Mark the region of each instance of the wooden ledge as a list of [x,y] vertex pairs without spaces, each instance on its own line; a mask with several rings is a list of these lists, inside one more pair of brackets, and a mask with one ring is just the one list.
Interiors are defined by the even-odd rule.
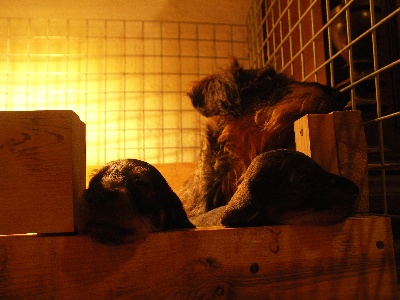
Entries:
[[220,227],[155,233],[150,235],[143,243],[136,247],[129,245],[111,247],[97,244],[82,236],[24,237],[0,237],[0,296],[13,299],[159,299],[320,299],[397,299],[397,286],[390,219],[383,217],[353,217],[338,225],[329,227],[279,226],[228,229]]

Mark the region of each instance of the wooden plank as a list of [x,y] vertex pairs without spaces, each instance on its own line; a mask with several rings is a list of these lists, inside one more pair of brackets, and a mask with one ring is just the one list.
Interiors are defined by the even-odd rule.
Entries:
[[94,243],[82,236],[56,237],[0,237],[0,298],[5,299],[209,299],[213,298],[228,299],[397,299],[397,289],[391,232],[390,219],[383,217],[348,218],[344,223],[329,227],[277,226],[233,229],[215,228],[153,233],[144,242],[136,247],[130,245],[110,247]]
[[183,186],[186,181],[193,175],[197,165],[197,163],[169,163],[165,164],[153,164],[157,168],[167,181],[171,188],[177,193]]
[[306,115],[294,123],[295,134],[296,150],[302,152],[310,157],[326,170],[335,174],[339,174],[336,144],[336,139],[333,118],[331,114],[314,114],[310,115]]
[[364,128],[360,111],[345,111],[341,112],[333,112],[332,115],[334,120],[334,124],[336,137],[336,144],[338,155],[338,163],[340,174],[350,179],[358,185],[360,190],[359,194],[358,209],[359,212],[367,212],[369,209],[368,173],[368,153]]
[[304,153],[314,159],[321,167],[330,172],[341,175],[348,178],[358,185],[360,190],[356,210],[358,212],[368,212],[369,206],[368,183],[368,174],[367,147],[360,111],[341,111],[328,114],[323,114],[307,115],[296,121],[294,125],[296,150]]
[[73,200],[77,201],[83,189],[85,182],[85,125],[73,111],[10,111],[8,112],[0,112],[0,162],[2,169],[0,176],[0,234],[35,232],[43,233],[56,232],[74,232]]

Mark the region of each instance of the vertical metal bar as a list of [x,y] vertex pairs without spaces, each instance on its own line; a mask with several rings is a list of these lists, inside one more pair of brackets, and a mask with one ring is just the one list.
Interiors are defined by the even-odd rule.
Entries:
[[270,53],[271,49],[270,49],[267,37],[270,35],[270,30],[268,20],[268,15],[267,2],[266,0],[264,1],[265,9],[265,15],[264,17],[266,26],[265,33],[265,40],[263,40],[263,43],[265,43],[267,52],[266,57],[266,61],[263,61],[262,67],[263,66],[268,63],[270,63],[270,59],[271,59]]
[[[288,31],[291,32],[292,30],[291,13],[291,9],[290,7],[292,2],[288,3],[289,7],[288,8]],[[289,36],[289,48],[290,58],[294,57],[293,56],[293,41],[291,33]],[[290,73],[292,77],[294,74],[294,64],[292,61],[290,64]]]
[[[303,43],[302,28],[302,24],[301,5],[301,0],[298,0],[298,12],[299,24],[298,22],[299,32],[300,48],[303,49]],[[304,50],[301,50],[300,59],[302,75],[302,80],[305,76],[305,72],[304,55]]]
[[107,154],[108,150],[106,146],[107,144],[107,134],[108,130],[107,121],[107,105],[108,91],[107,93],[108,76],[107,72],[108,66],[108,61],[107,57],[108,47],[107,28],[108,28],[107,24],[107,20],[104,20],[104,35],[102,38],[105,44],[104,51],[102,59],[104,59],[104,75],[103,73],[104,79],[104,95],[105,103],[103,109],[103,115],[105,124],[104,125],[104,150],[104,159],[103,157],[104,162],[107,162]]
[[[377,116],[378,118],[382,117],[380,85],[380,77],[379,73],[374,76],[375,92],[377,108]],[[377,125],[378,125],[379,144],[380,156],[380,162],[382,166],[385,164],[384,141],[383,132],[383,125],[382,121],[379,121]],[[381,170],[382,193],[383,199],[384,215],[388,215],[387,198],[386,173],[385,169],[383,167]],[[379,69],[378,60],[377,37],[375,28],[371,33],[372,42],[373,58],[374,71],[377,71]],[[370,6],[371,24],[372,28],[375,24],[375,9],[374,0],[369,1]]]
[[[46,28],[46,55],[47,53],[46,58],[46,109],[49,109],[49,80],[50,62],[50,45],[49,26],[50,21],[51,20],[47,19]],[[37,105],[37,103],[34,104]]]
[[[145,119],[145,76],[145,70],[143,70],[142,91],[142,133],[143,143],[142,154],[143,160],[146,160],[145,149],[146,149],[146,145],[145,124],[146,124]],[[144,38],[145,34],[144,29],[144,21],[142,21],[141,24],[141,29],[142,31],[141,36],[142,40],[142,44],[144,44]],[[146,55],[143,50],[142,55],[142,61],[144,65]]]
[[[264,37],[266,33],[266,29],[264,33],[263,30],[263,24],[264,20],[263,11],[265,11],[266,1],[260,1],[260,5],[258,5],[258,9],[255,15],[255,17],[257,20],[257,26],[254,33],[256,40],[255,48],[255,52],[257,56],[257,65],[256,67],[258,68],[264,65],[266,60],[266,55],[265,50],[266,50],[263,46],[265,42],[263,37]],[[268,25],[265,22],[266,26]]]
[[124,74],[123,75],[123,124],[123,146],[124,144],[123,153],[124,157],[128,156],[126,150],[127,146],[127,113],[126,115],[127,109],[127,104],[126,106],[127,98],[127,93],[126,95],[127,85],[126,83],[127,79],[127,44],[126,39],[127,35],[126,26],[126,20],[123,20],[123,54],[123,65],[124,63],[123,70]]
[[[179,142],[180,148],[180,161],[184,163],[184,157],[185,153],[183,135],[183,113],[182,100],[183,102],[182,95],[183,95],[182,90],[182,52],[181,45],[180,40],[181,42],[181,37],[180,24],[177,24],[178,30],[178,34],[177,38],[178,40],[178,44],[177,42],[178,47],[177,51],[179,60],[179,75],[180,73],[179,80],[179,116],[180,114],[179,123],[179,134],[180,144]],[[196,65],[196,73],[199,70],[198,65]],[[197,28],[196,31],[197,33]]]
[[250,20],[252,9],[253,5],[251,5],[248,16],[247,17],[246,25],[247,37],[247,42],[249,57],[249,67],[252,68],[253,66],[253,55],[252,40],[252,36]]
[[[313,3],[310,11],[311,19],[311,36],[314,37],[315,35],[315,26],[314,19],[315,21],[314,9],[314,5]],[[312,43],[313,55],[314,70],[318,67],[317,64],[317,58],[316,43],[316,39],[313,39]],[[315,72],[314,75],[314,80],[317,81],[318,81],[318,72]],[[311,1],[310,3],[312,3]]]
[[[350,6],[348,6],[345,11],[345,13],[347,36],[348,44],[350,44],[352,40],[351,35],[351,27]],[[348,57],[349,71],[349,76],[350,84],[351,84],[355,81],[354,77],[353,58],[352,51],[352,47],[349,47],[348,51],[349,51]],[[352,86],[350,93],[351,96],[352,110],[356,110],[355,88],[353,87]],[[348,3],[350,0],[345,0],[345,4],[349,4]]]
[[[164,83],[164,77],[163,56],[163,41],[162,22],[159,22],[160,38],[160,45],[161,49],[160,51],[160,55],[161,67],[160,65],[161,71],[161,92],[160,90],[161,95],[161,99],[162,103],[161,104],[161,126],[160,130],[161,132],[161,149],[157,149],[160,151],[161,157],[161,162],[165,164],[165,152],[164,148],[165,144],[165,140],[164,119],[164,105],[163,101],[164,97],[164,89],[163,91]],[[158,157],[157,160],[159,159]]]
[[[328,51],[329,59],[331,59],[333,55],[333,51],[332,34],[332,27],[330,24],[327,29],[328,41]],[[330,83],[331,87],[334,87],[336,85],[334,77],[334,66],[333,61],[332,59],[329,63],[330,72],[329,77],[330,75]],[[330,21],[330,12],[331,14],[330,2],[331,1],[327,0],[325,2],[327,22],[328,24]]]
[[[85,48],[86,46],[84,55],[85,59],[85,68],[84,72],[85,80],[85,106],[86,120],[88,120],[88,100],[89,94],[88,96],[89,80],[89,73],[88,75],[89,69],[89,22],[87,19],[85,22],[86,29],[85,34]],[[100,161],[97,161],[97,164],[100,165]],[[97,148],[99,148],[99,145],[97,145]],[[99,149],[96,150],[99,151]]]
[[[270,32],[267,33],[272,35],[272,41],[273,49],[276,49],[276,45],[275,30],[274,31],[275,25],[275,19],[273,7],[271,6],[275,4],[271,4],[270,17],[272,25],[272,27]],[[270,65],[271,63],[274,67],[275,69],[277,66],[276,61],[276,57],[269,56]],[[272,60],[274,61],[271,61]]]
[[30,47],[31,39],[30,24],[30,20],[28,20],[27,45],[27,55],[26,60],[27,64],[27,68],[26,73],[27,71],[26,78],[26,109],[28,109],[29,105],[29,101],[30,83],[30,70],[31,66],[30,61]]
[[[279,18],[279,29],[280,39],[280,43],[282,43],[283,37],[282,19],[283,18]],[[281,67],[282,69],[285,64],[284,61],[284,57],[283,44],[280,49],[281,57]],[[279,15],[280,17],[282,13],[281,6],[281,1],[278,1],[278,9]]]
[[[180,121],[179,128],[180,132],[179,133],[181,149],[180,156],[181,154],[181,160],[184,161],[184,157],[185,153],[183,135],[183,107],[182,103],[183,99],[183,94],[181,90],[179,95],[180,99],[179,105],[180,117]],[[178,37],[177,35],[178,41],[178,52],[180,64],[180,71],[182,71],[182,58],[181,35],[181,23],[179,23],[178,26]],[[198,77],[199,71],[198,60],[196,60],[196,67],[197,79]],[[198,51],[198,39],[196,38],[196,51]],[[197,27],[196,29],[196,35],[197,37]],[[182,86],[181,83],[180,86]]]
[[9,18],[7,21],[7,33],[6,52],[6,110],[10,110],[11,109],[10,100],[9,101],[10,95],[10,64],[9,60],[10,52],[10,47],[11,23],[10,25],[11,21]]
[[66,41],[66,52],[64,58],[65,56],[66,62],[66,73],[64,74],[65,76],[65,92],[64,90],[65,98],[65,107],[68,108],[69,104],[69,85],[70,79],[69,75],[70,69],[70,21],[68,18],[66,21],[67,30],[66,28],[66,37],[65,35]]

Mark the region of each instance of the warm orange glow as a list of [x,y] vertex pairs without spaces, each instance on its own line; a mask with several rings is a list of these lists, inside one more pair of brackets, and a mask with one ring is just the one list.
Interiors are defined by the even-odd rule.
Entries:
[[4,31],[0,31],[0,110],[74,110],[86,124],[87,138],[87,166],[98,166],[115,159],[128,157],[142,159],[151,163],[196,161],[200,144],[199,138],[200,116],[195,112],[185,94],[192,81],[215,71],[216,66],[226,64],[228,55],[234,54],[240,58],[246,58],[247,45],[244,26],[181,23],[175,22],[154,22],[107,20],[58,20],[0,19]]
[[6,237],[21,236],[36,236],[39,234],[35,233],[28,233],[24,234],[14,234],[4,235],[0,234],[0,237]]

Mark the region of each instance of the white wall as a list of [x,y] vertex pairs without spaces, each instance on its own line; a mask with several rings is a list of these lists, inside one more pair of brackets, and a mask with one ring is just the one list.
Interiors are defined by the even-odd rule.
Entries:
[[111,0],[11,0],[0,0],[0,17],[56,18],[115,19],[128,19],[149,20],[168,21],[191,22],[202,22],[236,24],[245,24],[247,14],[252,0]]
[[0,110],[12,110],[63,109],[74,110],[86,124],[87,142],[87,166],[98,166],[115,159],[128,157],[141,159],[152,163],[197,161],[200,144],[200,114],[194,110],[185,92],[193,82],[215,71],[219,67],[227,64],[229,56],[235,55],[244,66],[248,65],[247,30],[245,24],[247,10],[247,1],[139,0],[66,0],[0,0]]

